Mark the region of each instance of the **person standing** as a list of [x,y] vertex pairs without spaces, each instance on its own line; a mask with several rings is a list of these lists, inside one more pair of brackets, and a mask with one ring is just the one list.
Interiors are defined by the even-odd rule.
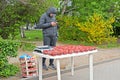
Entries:
[[[38,27],[40,27],[42,29],[43,35],[43,44],[46,45],[53,47],[56,46],[57,37],[58,27],[56,20],[56,15],[57,11],[55,7],[51,7],[43,14],[42,15],[40,19]],[[49,61],[49,65],[47,68],[45,61],[46,63],[46,58],[43,57],[42,60],[43,61],[42,64],[43,69],[48,70],[48,68],[55,70],[56,68],[54,64],[53,65],[54,59],[50,59]]]

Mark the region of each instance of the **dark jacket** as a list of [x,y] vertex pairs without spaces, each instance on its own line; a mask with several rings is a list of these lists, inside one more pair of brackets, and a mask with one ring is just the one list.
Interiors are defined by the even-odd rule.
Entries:
[[[57,35],[57,29],[58,27],[57,26],[53,27],[51,24],[51,22],[56,22],[56,18],[55,17],[57,10],[53,7],[52,7],[48,9],[47,12],[42,15],[39,22],[39,27],[43,30],[43,34],[46,35],[50,35],[54,36]],[[51,14],[49,13],[53,13],[55,15],[52,17],[48,16]]]

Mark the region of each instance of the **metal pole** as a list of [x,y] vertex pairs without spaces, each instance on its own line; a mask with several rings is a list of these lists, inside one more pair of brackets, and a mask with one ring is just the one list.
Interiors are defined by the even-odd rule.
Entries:
[[42,57],[40,57],[39,60],[39,80],[42,80]]
[[74,57],[71,57],[71,67],[72,77],[74,74]]
[[57,76],[58,80],[61,80],[61,76],[60,67],[60,63],[59,59],[56,59],[57,67]]
[[89,54],[89,65],[90,75],[89,73],[90,77],[90,80],[93,80],[93,55],[91,54]]

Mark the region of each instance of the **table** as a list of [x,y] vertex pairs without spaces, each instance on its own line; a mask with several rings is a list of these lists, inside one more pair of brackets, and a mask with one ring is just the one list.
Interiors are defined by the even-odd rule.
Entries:
[[93,80],[93,53],[96,53],[97,51],[97,49],[95,50],[88,51],[76,53],[62,55],[58,55],[54,56],[42,54],[38,52],[34,52],[36,51],[32,52],[37,55],[39,55],[39,80],[42,80],[42,57],[48,58],[51,59],[56,59],[56,63],[57,73],[57,79],[60,80],[61,80],[61,76],[60,67],[60,59],[65,58],[69,58],[70,56],[71,60],[71,72],[73,76],[74,74],[74,57],[79,56],[81,56],[88,55],[89,61],[89,73],[90,79],[88,80]]

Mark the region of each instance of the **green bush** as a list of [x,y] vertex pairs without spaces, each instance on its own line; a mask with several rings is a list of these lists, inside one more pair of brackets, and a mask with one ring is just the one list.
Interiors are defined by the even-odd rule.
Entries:
[[116,42],[116,39],[113,35],[112,37],[113,31],[112,23],[114,22],[114,19],[115,21],[114,17],[112,17],[106,20],[103,16],[98,14],[93,14],[95,15],[90,16],[87,21],[83,22],[79,20],[81,19],[78,17],[66,16],[58,17],[58,19],[60,27],[59,32],[60,40],[64,41],[67,40],[76,41],[89,43],[96,44],[100,44],[109,43],[114,42],[112,43]]
[[9,64],[8,57],[16,57],[17,56],[18,46],[19,48],[19,43],[15,41],[5,40],[0,40],[0,77],[8,77],[14,75],[18,72],[19,68],[16,66],[12,64]]
[[19,71],[19,68],[17,66],[10,64],[9,64],[5,66],[6,67],[1,70],[0,71],[0,76],[4,77],[13,76]]
[[58,17],[59,25],[60,26],[59,31],[59,39],[62,41],[68,40],[77,41],[83,41],[88,39],[84,39],[87,38],[86,35],[87,34],[82,31],[78,29],[80,28],[76,26],[76,24],[79,20],[79,17],[65,16],[61,16],[63,17]]

